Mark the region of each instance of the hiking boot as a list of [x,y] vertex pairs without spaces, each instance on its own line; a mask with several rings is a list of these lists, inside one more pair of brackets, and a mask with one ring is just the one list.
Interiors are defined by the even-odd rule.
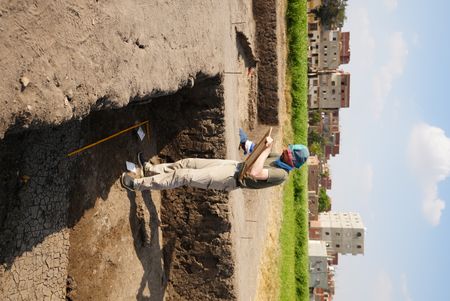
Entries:
[[145,160],[145,159],[142,152],[139,152],[137,155],[137,159],[139,166],[141,170],[141,177],[148,176],[151,174],[151,169],[153,166],[149,161]]
[[121,176],[121,186],[130,191],[135,191],[135,187],[134,178],[131,176],[126,172],[124,172]]

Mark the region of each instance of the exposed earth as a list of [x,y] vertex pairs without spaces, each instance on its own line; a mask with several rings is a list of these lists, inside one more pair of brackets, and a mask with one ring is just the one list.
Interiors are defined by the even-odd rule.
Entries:
[[[58,2],[44,1],[2,1],[0,8],[0,95],[0,300],[269,300],[277,298],[272,279],[276,272],[277,240],[281,214],[281,187],[252,191],[237,190],[230,193],[184,188],[161,192],[132,193],[122,188],[118,181],[127,161],[136,162],[136,154],[141,151],[153,162],[170,162],[187,157],[244,159],[238,150],[238,127],[244,127],[256,141],[269,125],[274,127],[275,149],[281,149],[282,127],[286,118],[284,90],[285,72],[284,1],[267,0],[137,1],[72,1]],[[67,155],[73,151],[140,123],[148,122],[141,127],[147,134],[141,141],[134,129],[72,156]]]

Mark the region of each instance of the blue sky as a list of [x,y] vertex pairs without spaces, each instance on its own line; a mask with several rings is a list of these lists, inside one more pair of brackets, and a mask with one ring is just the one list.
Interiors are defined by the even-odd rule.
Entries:
[[448,32],[450,25],[447,15],[450,10],[450,2],[441,0],[429,2],[414,0],[349,0],[345,30],[350,32],[351,59],[349,65],[341,65],[342,69],[351,73],[350,108],[341,110],[341,153],[330,161],[334,187],[328,192],[333,199],[333,210],[360,212],[367,230],[364,256],[341,256],[337,272],[335,301],[407,301],[450,300],[450,292],[447,288],[447,272],[450,268],[448,257],[450,250],[450,115],[449,78],[450,64]]

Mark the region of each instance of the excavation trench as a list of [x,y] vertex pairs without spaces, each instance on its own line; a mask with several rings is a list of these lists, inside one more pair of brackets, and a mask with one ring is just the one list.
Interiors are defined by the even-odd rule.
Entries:
[[[151,99],[141,99],[122,109],[95,111],[80,121],[71,121],[57,126],[6,134],[0,145],[0,281],[0,299],[5,300],[19,291],[33,299],[43,299],[47,296],[77,300],[108,300],[112,297],[120,299],[130,298],[156,300],[202,299],[235,300],[232,280],[234,269],[231,252],[230,225],[228,218],[228,195],[220,192],[182,188],[164,192],[156,196],[160,203],[160,208],[156,205],[155,193],[127,193],[118,183],[119,176],[124,170],[126,161],[136,161],[136,153],[142,151],[149,158],[163,162],[175,161],[185,157],[225,158],[225,140],[223,87],[220,76],[208,77],[197,77],[193,88],[184,88],[172,95]],[[67,153],[148,119],[150,134],[141,142],[133,130],[71,157],[67,157]],[[135,282],[136,290],[124,291],[117,284],[123,281]]]

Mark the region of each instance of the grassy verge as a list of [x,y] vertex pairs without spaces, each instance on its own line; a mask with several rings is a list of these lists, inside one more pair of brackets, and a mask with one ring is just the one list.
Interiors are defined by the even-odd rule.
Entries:
[[[308,228],[307,205],[307,170],[306,166],[291,175],[290,179],[285,187],[283,207],[283,222],[280,236],[281,252],[281,264],[280,271],[281,283],[280,300],[296,300],[305,301],[309,299],[308,286]],[[290,90],[293,136],[294,143],[307,144],[307,60],[307,15],[306,0],[288,0],[287,13],[287,31],[289,47],[288,62],[288,74]]]

